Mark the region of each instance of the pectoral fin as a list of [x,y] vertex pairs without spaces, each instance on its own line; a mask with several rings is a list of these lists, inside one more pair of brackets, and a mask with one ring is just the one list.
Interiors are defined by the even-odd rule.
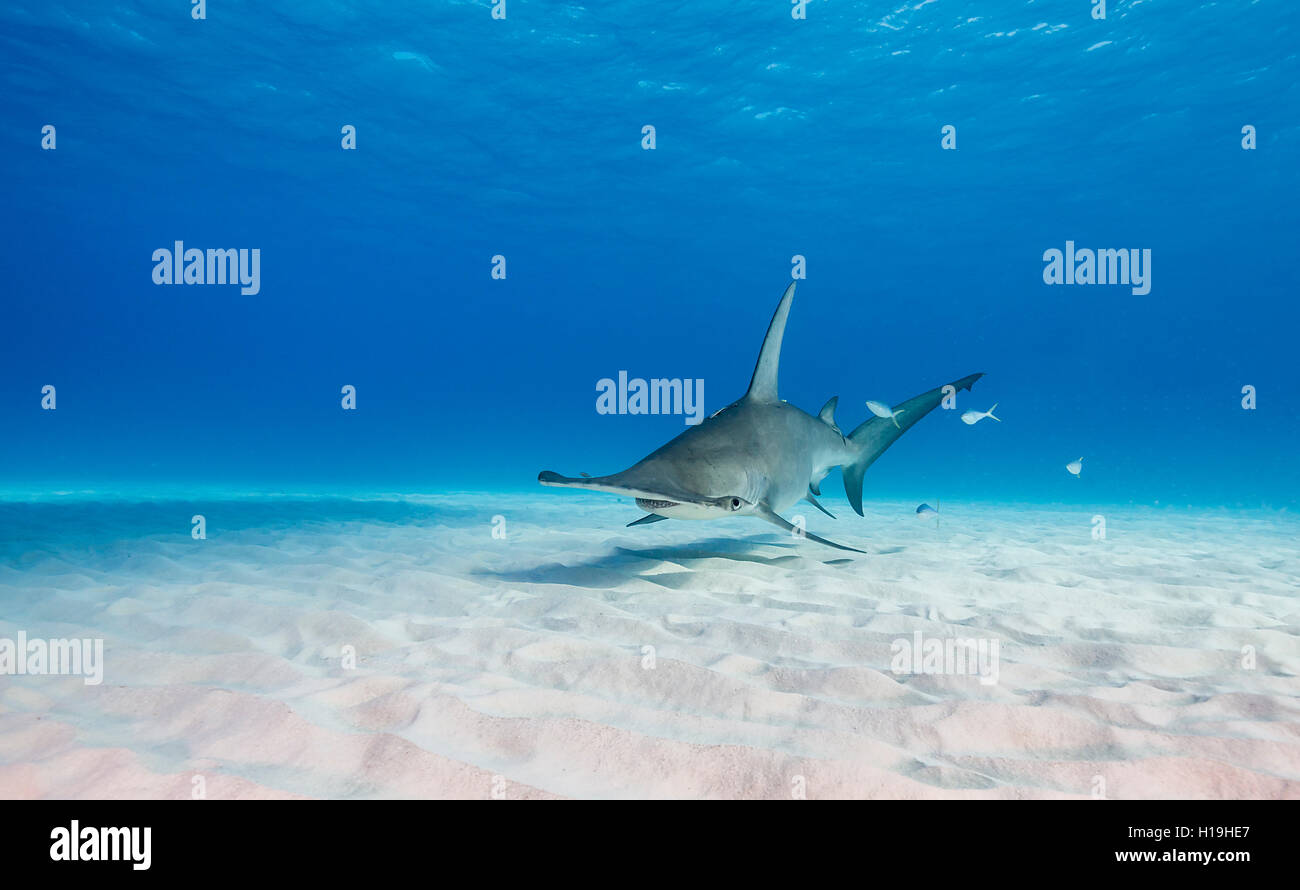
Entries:
[[807,538],[816,542],[838,549],[852,552],[865,553],[865,551],[837,544],[805,530],[798,528],[766,507],[758,506],[753,514],[761,517],[775,525],[794,533],[798,536]]
[[652,513],[628,523],[626,527],[631,527],[661,521],[670,518]]

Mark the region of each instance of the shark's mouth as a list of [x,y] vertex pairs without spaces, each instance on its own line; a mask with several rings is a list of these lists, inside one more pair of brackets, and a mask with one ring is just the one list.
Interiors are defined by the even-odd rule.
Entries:
[[636,503],[638,507],[648,512],[654,512],[657,510],[666,509],[671,507],[678,506],[677,502],[643,498],[636,498]]

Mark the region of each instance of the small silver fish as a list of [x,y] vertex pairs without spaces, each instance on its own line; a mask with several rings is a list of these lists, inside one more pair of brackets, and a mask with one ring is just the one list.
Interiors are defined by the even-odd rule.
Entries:
[[865,403],[876,417],[891,419],[896,427],[901,428],[897,420],[897,416],[907,409],[892,410],[887,404],[878,401],[870,400]]
[[961,420],[968,425],[972,425],[987,417],[997,421],[1002,422],[993,413],[998,407],[996,402],[987,412],[967,411],[961,415]]

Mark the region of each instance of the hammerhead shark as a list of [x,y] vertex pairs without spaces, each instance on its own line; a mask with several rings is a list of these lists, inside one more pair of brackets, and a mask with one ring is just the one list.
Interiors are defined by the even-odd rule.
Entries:
[[625,471],[606,476],[565,477],[549,470],[539,473],[540,484],[605,492],[632,497],[648,515],[629,523],[629,527],[670,519],[712,519],[731,516],[757,516],[798,535],[838,549],[861,553],[866,551],[834,543],[797,527],[779,515],[804,499],[834,518],[817,500],[821,482],[833,467],[840,467],[848,500],[856,514],[862,515],[863,478],[867,469],[894,441],[942,402],[946,393],[969,389],[983,374],[978,372],[895,405],[889,417],[872,416],[845,437],[833,418],[839,397],[832,397],[815,417],[778,398],[778,373],[783,337],[795,290],[793,281],[783,294],[770,323],[746,395],[687,430]]

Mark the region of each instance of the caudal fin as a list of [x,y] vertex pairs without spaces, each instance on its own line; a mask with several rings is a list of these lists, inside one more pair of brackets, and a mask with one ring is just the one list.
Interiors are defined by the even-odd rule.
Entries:
[[986,415],[991,419],[1000,422],[1000,418],[998,418],[992,413],[998,408],[998,403],[995,403],[989,410]]
[[[857,450],[855,459],[841,468],[847,496],[852,507],[858,515],[863,515],[862,505],[863,479],[867,469],[899,437],[933,409],[941,404],[950,386],[954,391],[967,390],[984,374],[977,373],[909,399],[894,408],[894,418],[872,417],[857,427],[848,437]],[[907,416],[900,421],[899,416],[905,412]]]

